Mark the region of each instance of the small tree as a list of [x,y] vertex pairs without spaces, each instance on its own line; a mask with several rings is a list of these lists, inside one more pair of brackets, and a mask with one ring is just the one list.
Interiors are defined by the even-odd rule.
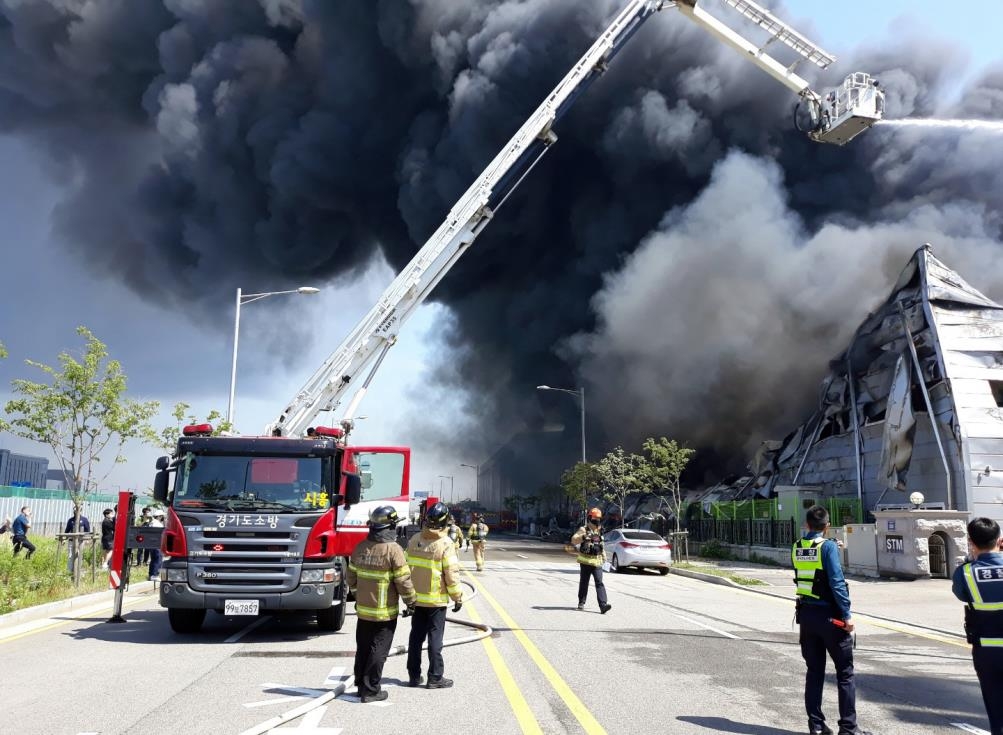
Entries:
[[625,505],[627,496],[631,493],[643,489],[647,475],[645,458],[636,454],[626,452],[618,446],[603,457],[596,465],[603,487],[601,493],[606,500],[614,502],[620,507],[621,519],[620,527],[625,525]]
[[583,515],[584,515],[590,494],[597,491],[601,480],[596,465],[592,463],[578,462],[572,467],[567,469],[562,475],[560,483],[565,495],[576,508],[580,508]]
[[659,491],[674,516],[676,532],[680,530],[680,515],[682,500],[679,479],[686,466],[696,451],[679,445],[676,441],[661,437],[657,440],[650,436],[643,444],[643,450],[647,459],[645,466],[649,483]]
[[[67,480],[69,494],[74,507],[74,528],[78,533],[81,508],[88,495],[106,479],[116,464],[126,462],[121,450],[127,441],[135,439],[150,443],[156,443],[156,434],[149,422],[159,408],[159,402],[138,402],[124,397],[127,381],[118,361],[108,359],[107,347],[83,326],[76,331],[86,342],[80,361],[67,352],[59,353],[59,368],[30,360],[25,363],[42,371],[48,377],[49,383],[19,379],[12,381],[12,391],[17,397],[5,404],[6,419],[0,419],[0,429],[29,440],[47,444],[52,450]],[[101,463],[110,453],[112,457],[106,471]],[[74,578],[79,582],[79,568]]]
[[6,358],[8,357],[8,353],[3,343],[1,341],[0,344],[0,359]]
[[232,425],[224,419],[222,413],[214,409],[209,412],[204,420],[198,420],[196,415],[189,413],[190,405],[179,401],[174,407],[171,414],[175,421],[174,425],[166,427],[159,432],[157,444],[169,454],[173,454],[177,447],[177,442],[185,425],[208,423],[213,426],[213,436],[218,436],[231,431]]

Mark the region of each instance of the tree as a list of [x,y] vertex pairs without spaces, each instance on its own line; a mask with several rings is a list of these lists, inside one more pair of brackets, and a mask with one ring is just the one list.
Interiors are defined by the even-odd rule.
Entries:
[[209,412],[204,420],[198,420],[195,415],[189,413],[190,405],[179,401],[174,407],[171,414],[175,421],[175,425],[163,428],[158,436],[157,444],[167,452],[173,454],[177,447],[177,442],[185,425],[208,423],[213,426],[213,436],[218,436],[232,431],[232,425],[222,417],[221,413],[214,409]]
[[598,492],[598,487],[601,481],[596,465],[588,462],[577,462],[574,466],[565,470],[561,477],[560,485],[566,496],[575,507],[580,508],[584,516],[589,496],[594,493]]
[[647,460],[645,466],[650,484],[661,493],[668,493],[668,497],[662,496],[674,516],[676,532],[680,530],[680,514],[682,501],[679,477],[694,454],[695,450],[679,445],[676,441],[661,437],[657,440],[650,436],[642,445]]
[[8,353],[3,343],[1,341],[0,344],[0,359],[6,358],[8,357]]
[[621,527],[624,527],[626,508],[625,510],[626,499],[629,494],[644,488],[647,475],[645,458],[636,454],[625,452],[622,447],[617,446],[603,457],[596,465],[597,470],[603,487],[601,491],[602,497],[609,501],[614,502],[619,506],[621,514]]
[[[140,402],[125,398],[127,379],[118,361],[108,359],[107,347],[85,327],[78,327],[77,332],[85,341],[82,359],[78,360],[66,351],[59,354],[59,368],[30,360],[25,363],[42,371],[48,378],[48,383],[19,379],[12,381],[12,390],[16,397],[5,405],[7,417],[0,420],[0,429],[29,440],[47,444],[52,450],[68,482],[68,491],[74,507],[74,528],[78,531],[81,508],[88,495],[104,482],[116,464],[126,462],[121,450],[127,441],[136,439],[155,444],[158,438],[149,422],[159,408],[158,401]],[[111,454],[111,462],[106,471],[101,462]],[[79,582],[79,568],[75,579]]]

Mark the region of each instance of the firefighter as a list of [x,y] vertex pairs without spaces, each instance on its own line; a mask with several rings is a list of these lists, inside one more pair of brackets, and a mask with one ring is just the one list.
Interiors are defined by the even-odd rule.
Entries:
[[483,571],[484,565],[484,555],[486,538],[489,532],[489,527],[482,520],[481,515],[475,512],[472,516],[472,523],[468,530],[467,540],[468,546],[472,543],[475,563],[477,571]]
[[796,597],[796,619],[800,626],[799,641],[806,668],[804,696],[810,735],[831,735],[832,731],[826,724],[822,708],[822,698],[827,652],[835,667],[838,692],[839,722],[839,735],[871,735],[857,727],[853,657],[853,623],[847,586],[840,564],[840,554],[836,541],[823,537],[829,526],[829,513],[824,507],[815,505],[806,512],[806,533],[792,547],[792,561],[795,571]]
[[348,585],[355,597],[357,618],[354,675],[360,699],[363,703],[386,700],[389,694],[379,686],[384,665],[396,630],[398,613],[398,597],[405,603],[404,617],[412,613],[416,602],[416,594],[411,578],[411,572],[403,550],[396,540],[397,513],[392,505],[378,506],[371,512],[368,523],[369,531],[367,538],[358,544],[351,556],[348,571]]
[[578,610],[584,610],[588,591],[590,578],[595,580],[596,593],[601,614],[606,614],[612,607],[608,602],[603,577],[602,567],[606,559],[602,541],[601,512],[599,508],[593,508],[588,511],[586,524],[578,529],[571,539],[571,547],[577,547],[577,560],[580,566],[580,576],[578,594]]
[[461,550],[463,546],[464,538],[461,528],[456,523],[453,515],[449,514],[447,521],[447,535],[453,541],[456,553],[458,554]]
[[421,654],[423,645],[427,638],[429,667],[426,688],[431,689],[450,688],[454,681],[443,677],[444,669],[442,650],[447,606],[451,598],[454,603],[453,612],[458,612],[462,605],[462,591],[459,584],[459,566],[454,545],[447,535],[448,508],[443,503],[436,503],[426,511],[423,530],[411,538],[407,551],[407,561],[413,571],[413,581],[417,599],[412,621],[408,647],[407,669],[409,674],[409,686],[418,688],[423,682],[421,671]]
[[953,575],[953,592],[958,599],[966,603],[965,614],[965,628],[968,641],[972,646],[973,663],[979,681],[992,735],[1003,735],[1003,621],[1003,541],[999,524],[991,518],[979,517],[968,523],[969,549],[969,561],[956,569]]

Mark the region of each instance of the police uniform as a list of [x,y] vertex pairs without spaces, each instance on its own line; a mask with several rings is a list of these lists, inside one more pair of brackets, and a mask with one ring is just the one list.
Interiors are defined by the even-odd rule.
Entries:
[[489,530],[488,526],[483,522],[478,520],[471,524],[468,531],[468,539],[473,546],[473,552],[477,571],[483,571],[485,558],[484,557],[485,543]]
[[399,598],[410,608],[415,604],[416,594],[411,579],[411,572],[402,548],[396,542],[396,530],[392,527],[379,530],[371,530],[367,538],[358,544],[351,556],[348,571],[348,584],[355,596],[357,619],[354,675],[360,698],[364,701],[381,693],[380,680],[397,625]]
[[858,732],[855,705],[855,686],[853,662],[853,640],[851,634],[834,622],[848,621],[851,617],[848,589],[841,569],[838,546],[833,540],[824,538],[819,532],[811,531],[793,545],[792,552],[797,598],[797,619],[800,626],[799,642],[807,668],[805,680],[804,698],[810,733],[829,733],[822,710],[822,693],[824,684],[827,652],[835,667],[838,692],[839,720],[839,735]]
[[972,644],[972,654],[974,667],[979,680],[992,735],[1003,735],[1003,553],[995,552],[980,553],[977,559],[956,568],[953,577],[953,589],[955,596],[966,603],[965,614],[965,626],[968,642]]
[[590,579],[594,579],[597,598],[601,612],[605,614],[610,608],[603,579],[603,573],[602,566],[605,561],[605,551],[602,542],[601,526],[587,525],[579,528],[571,539],[571,545],[577,548],[577,555],[576,559],[580,566],[580,576],[578,592],[578,608],[583,609],[586,602]]
[[452,682],[443,678],[444,668],[442,649],[447,607],[451,598],[456,603],[462,602],[462,591],[459,581],[459,566],[453,543],[447,535],[445,529],[424,528],[420,533],[412,537],[408,545],[407,560],[412,572],[412,578],[417,598],[409,640],[407,666],[411,686],[418,686],[421,681],[421,661],[422,645],[428,640],[428,688],[438,688],[451,686]]

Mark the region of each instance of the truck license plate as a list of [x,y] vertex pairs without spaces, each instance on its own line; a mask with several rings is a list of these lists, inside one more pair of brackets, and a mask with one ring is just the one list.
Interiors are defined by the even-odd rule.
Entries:
[[224,615],[229,616],[259,615],[259,600],[225,600],[224,609]]

